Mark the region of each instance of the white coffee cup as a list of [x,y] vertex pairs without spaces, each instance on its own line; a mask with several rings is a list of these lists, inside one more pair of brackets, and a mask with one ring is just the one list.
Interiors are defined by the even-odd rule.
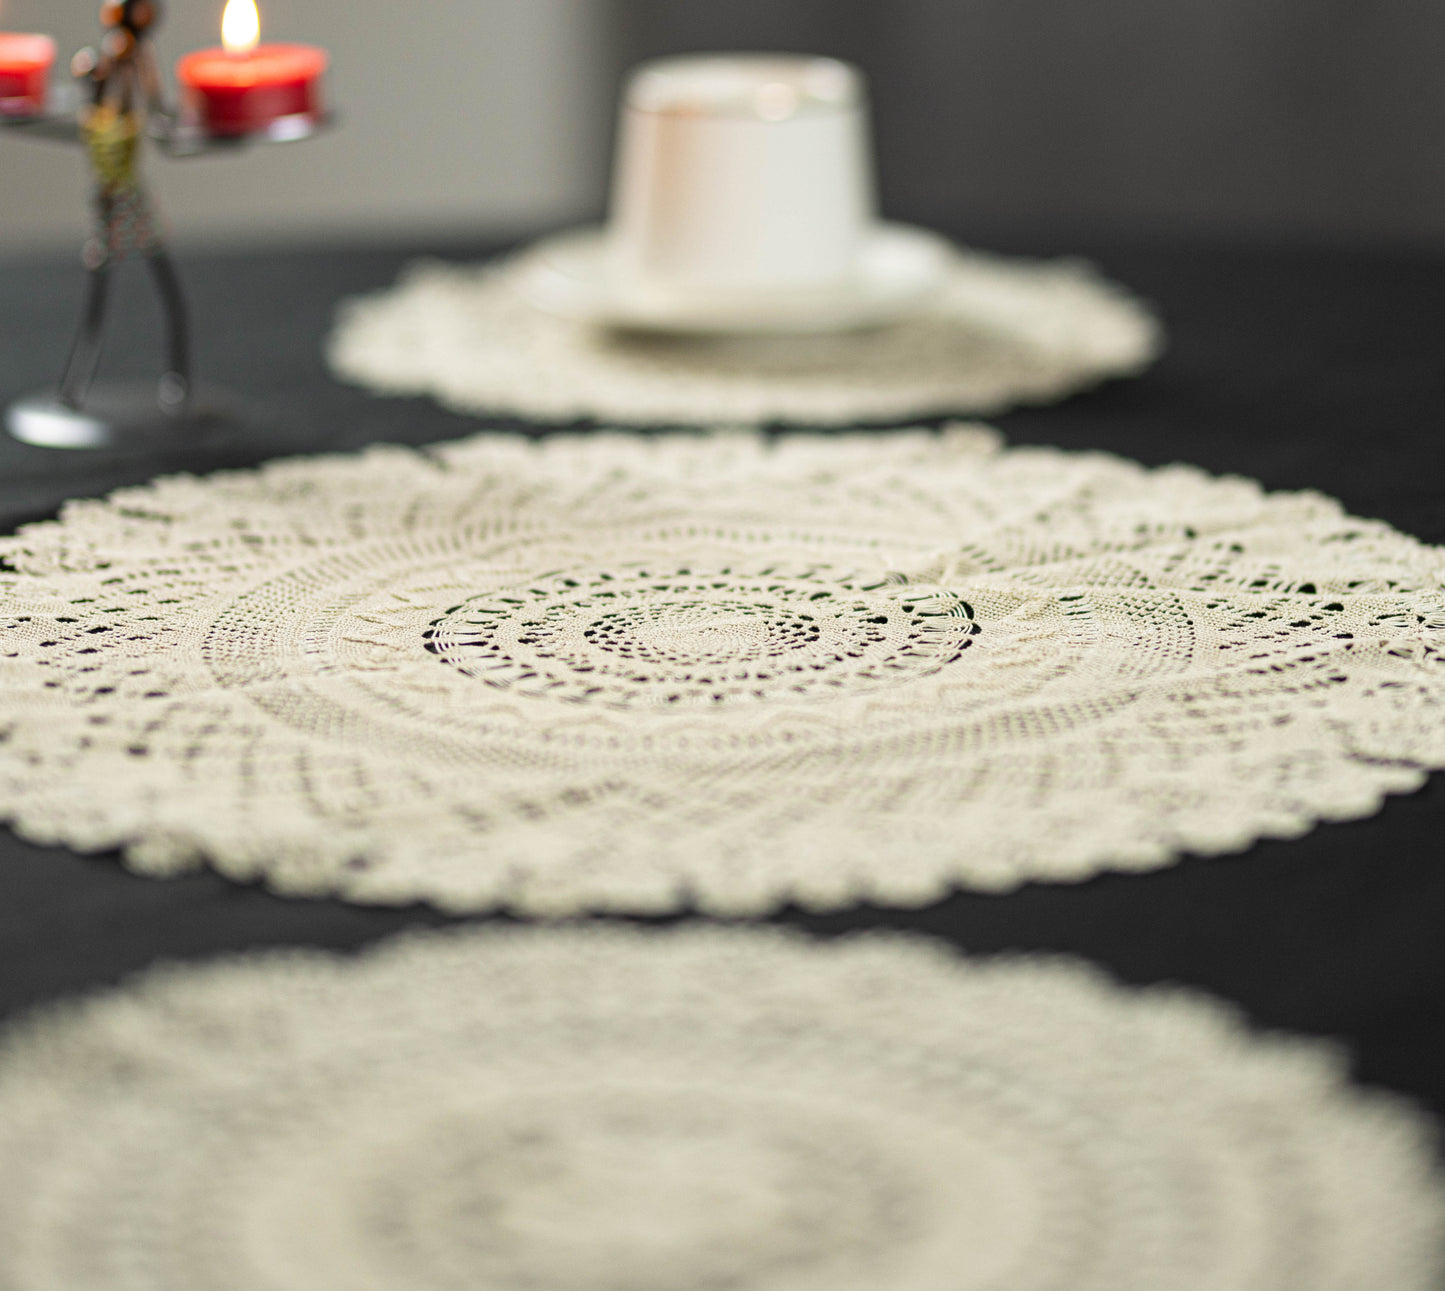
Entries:
[[856,276],[861,252],[876,218],[873,173],[863,78],[855,68],[832,59],[778,55],[703,55],[659,60],[641,65],[630,77],[623,100],[606,248],[609,277],[644,292],[794,292],[836,288]]
[[644,63],[629,77],[622,108],[608,224],[547,236],[517,257],[510,277],[521,297],[545,312],[590,324],[673,333],[728,335],[830,332],[876,326],[916,314],[944,283],[952,253],[947,241],[926,230],[877,220],[864,79],[855,68],[831,59],[777,54],[709,54]]

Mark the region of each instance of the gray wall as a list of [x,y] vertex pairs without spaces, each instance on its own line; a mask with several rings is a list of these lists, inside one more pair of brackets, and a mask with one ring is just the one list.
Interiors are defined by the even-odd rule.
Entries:
[[873,77],[886,210],[901,216],[999,225],[1072,224],[1253,236],[1424,242],[1445,246],[1445,4],[1438,0],[727,0],[621,0],[625,58],[700,48],[780,48],[830,53],[861,62]]
[[[330,96],[342,115],[342,127],[323,138],[293,145],[248,148],[237,155],[181,161],[152,157],[148,164],[154,191],[180,243],[252,243],[283,239],[404,238],[438,233],[494,236],[573,219],[597,205],[611,116],[609,24],[607,0],[259,0],[265,39],[308,41],[331,50]],[[86,215],[84,165],[76,150],[0,133],[0,251],[72,245],[82,236]],[[99,0],[0,0],[0,24],[8,30],[44,30],[56,36],[64,56],[96,39]],[[166,72],[187,49],[217,44],[223,0],[171,0],[156,44]]]
[[[181,243],[512,235],[592,214],[602,202],[617,68],[648,55],[692,49],[798,49],[837,54],[863,64],[873,79],[885,210],[898,217],[979,229],[1075,226],[1257,237],[1445,243],[1445,0],[260,0],[268,38],[322,42],[335,54],[330,87],[345,124],[322,140],[193,162],[150,161],[155,190]],[[85,174],[77,154],[0,134],[0,250],[73,245],[84,229]],[[5,28],[51,30],[67,52],[94,39],[97,0],[0,0]],[[185,49],[215,42],[222,0],[171,0],[159,47],[166,67]]]

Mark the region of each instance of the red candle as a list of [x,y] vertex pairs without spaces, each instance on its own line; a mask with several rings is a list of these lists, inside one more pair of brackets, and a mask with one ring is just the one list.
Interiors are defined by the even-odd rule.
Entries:
[[273,133],[291,124],[302,134],[322,115],[321,79],[329,61],[325,51],[308,45],[259,45],[259,22],[253,0],[229,0],[223,19],[224,48],[211,48],[190,53],[179,61],[176,71],[188,107],[212,135],[238,136],[264,131]]
[[55,43],[49,36],[0,32],[0,116],[30,116],[40,113],[45,105],[49,75],[56,53]]

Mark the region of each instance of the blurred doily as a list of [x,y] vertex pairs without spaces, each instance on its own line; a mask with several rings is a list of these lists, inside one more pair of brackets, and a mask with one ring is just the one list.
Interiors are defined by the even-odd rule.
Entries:
[[959,429],[942,436],[677,436],[483,437],[421,453],[392,447],[198,479],[181,476],[68,507],[63,517],[0,542],[0,809],[29,837],[89,850],[121,846],[138,870],[167,874],[207,859],[228,875],[290,892],[563,914],[586,908],[751,912],[779,904],[928,903],[956,884],[987,888],[1165,865],[1184,850],[1213,854],[1377,810],[1385,793],[1415,789],[1445,758],[1445,555],[1315,494],[1266,494],[1253,482],[1046,449],[1001,450],[987,431]]
[[631,424],[704,424],[781,421],[825,426],[944,413],[994,412],[1016,404],[1050,402],[1108,377],[1137,374],[1153,360],[1162,345],[1159,324],[1141,304],[1079,261],[1031,262],[960,251],[942,293],[915,319],[875,330],[811,337],[707,338],[619,333],[549,316],[523,301],[511,286],[512,264],[472,266],[425,261],[411,265],[395,288],[345,304],[328,349],[335,374],[383,394],[431,395],[461,412],[510,413],[554,422],[588,418]]
[[12,1291],[517,1291],[672,1291],[700,1287],[755,1291],[1420,1291],[1437,1286],[1445,1211],[1425,1120],[1392,1098],[1350,1089],[1337,1054],[1319,1043],[1255,1037],[1219,1005],[1177,990],[1126,991],[1072,960],[961,961],[940,948],[889,936],[822,946],[775,934],[721,930],[651,933],[582,927],[564,931],[469,932],[408,938],[354,961],[297,951],[151,973],[119,991],[39,1015],[0,1044],[0,1284]]

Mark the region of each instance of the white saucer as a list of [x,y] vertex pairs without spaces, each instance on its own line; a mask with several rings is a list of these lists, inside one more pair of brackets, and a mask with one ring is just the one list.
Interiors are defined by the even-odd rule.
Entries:
[[926,230],[898,224],[877,224],[861,252],[855,278],[828,288],[763,290],[683,289],[617,279],[607,265],[605,230],[599,227],[575,230],[545,239],[522,253],[515,267],[514,284],[526,300],[548,313],[604,325],[659,331],[720,334],[829,332],[850,330],[888,322],[914,313],[944,282],[951,252],[948,241]]

